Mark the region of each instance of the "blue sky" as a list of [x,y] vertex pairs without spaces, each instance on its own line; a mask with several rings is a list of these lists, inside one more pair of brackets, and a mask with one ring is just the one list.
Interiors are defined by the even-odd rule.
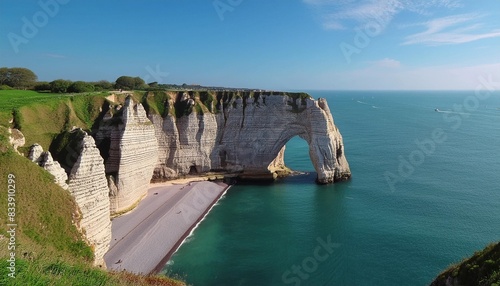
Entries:
[[349,90],[475,89],[481,76],[500,81],[500,0],[469,1],[451,0],[412,1],[408,0],[363,1],[343,0],[153,0],[146,1],[116,0],[101,1],[90,0],[0,0],[0,66],[30,68],[43,80],[65,79],[94,81],[103,79],[111,81],[122,75],[140,76],[148,82],[178,83],[288,90],[326,89]]

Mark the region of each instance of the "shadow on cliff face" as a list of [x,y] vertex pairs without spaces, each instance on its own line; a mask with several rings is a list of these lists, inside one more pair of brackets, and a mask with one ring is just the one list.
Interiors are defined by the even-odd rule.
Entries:
[[49,149],[54,159],[59,162],[64,169],[68,175],[76,162],[80,154],[81,148],[80,144],[85,136],[85,132],[80,129],[76,129],[72,131],[65,131],[56,136],[56,138],[52,142]]

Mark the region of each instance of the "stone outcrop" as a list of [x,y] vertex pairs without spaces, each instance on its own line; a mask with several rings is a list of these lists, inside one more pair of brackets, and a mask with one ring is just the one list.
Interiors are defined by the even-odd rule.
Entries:
[[281,177],[285,176],[289,174],[291,170],[290,170],[286,167],[284,159],[285,157],[285,153],[286,145],[282,147],[275,159],[269,164],[268,169],[272,174],[274,174],[273,178]]
[[33,162],[39,165],[40,165],[41,160],[43,152],[43,147],[37,143],[35,143],[35,144],[31,146],[29,151],[28,158]]
[[35,144],[30,147],[28,158],[32,161],[36,163],[47,171],[54,176],[54,182],[63,188],[63,189],[68,190],[68,185],[67,183],[68,177],[64,169],[60,165],[57,161],[54,161],[49,151],[44,152],[42,147],[38,144]]
[[23,134],[20,130],[13,128],[14,129],[9,128],[8,130],[9,136],[9,142],[12,146],[14,150],[18,153],[20,152],[16,149],[19,147],[21,147],[25,145],[25,138]]
[[[107,182],[103,160],[93,138],[85,133],[79,145],[78,158],[72,168],[69,177],[69,190],[74,198],[82,213],[82,217],[78,227],[84,234],[89,243],[93,248],[95,257],[94,262],[96,265],[105,266],[103,258],[109,247],[111,235],[110,205],[108,184]],[[74,131],[78,133],[83,131]]]
[[198,174],[212,170],[236,172],[246,177],[265,178],[275,178],[276,166],[284,166],[283,159],[284,145],[295,136],[299,136],[309,143],[309,155],[318,175],[317,179],[318,183],[330,183],[350,178],[350,170],[344,152],[342,137],[335,124],[325,99],[314,100],[305,94],[262,94],[236,93],[231,96],[217,96],[217,112],[210,112],[214,106],[206,106],[194,95],[189,96],[183,95],[166,103],[167,107],[182,101],[187,108],[197,104],[198,110],[183,116],[149,114],[149,116],[154,125],[159,148],[159,160],[154,173],[154,180],[170,179],[189,174]]
[[116,214],[127,210],[134,206],[147,192],[152,175],[158,159],[158,146],[153,125],[147,117],[142,104],[134,102],[130,95],[126,100],[124,105],[115,116],[105,116],[96,135],[96,139],[100,144],[100,150],[105,154],[105,164],[109,185],[111,190],[110,195],[111,213]]

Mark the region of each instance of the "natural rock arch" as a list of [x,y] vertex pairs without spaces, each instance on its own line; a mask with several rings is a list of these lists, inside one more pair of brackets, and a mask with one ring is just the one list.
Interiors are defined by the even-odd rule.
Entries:
[[[348,164],[345,158],[342,137],[336,127],[325,99],[314,100],[306,94],[292,93],[221,91],[221,92],[198,94],[168,94],[163,102],[167,112],[160,113],[151,112],[147,115],[153,123],[158,144],[158,162],[154,170],[153,181],[162,181],[176,178],[188,174],[193,164],[200,173],[215,171],[239,173],[241,177],[252,179],[268,179],[273,177],[280,167],[284,167],[283,156],[283,147],[293,136],[299,136],[305,139],[309,146],[309,155],[318,175],[317,179],[318,183],[330,183],[347,179],[351,175]],[[148,97],[149,102],[162,102],[161,98],[152,98],[161,95],[155,94]],[[176,109],[171,106],[191,106],[191,109]],[[179,100],[195,104],[178,104]]]
[[263,97],[259,98],[257,102],[262,104],[251,103],[249,98],[244,105],[241,98],[228,110],[224,110],[225,116],[224,132],[216,151],[217,155],[225,151],[225,158],[226,168],[233,171],[238,171],[259,176],[271,172],[269,165],[284,164],[282,154],[283,148],[288,141],[295,136],[300,136],[309,144],[309,156],[318,175],[317,179],[318,183],[330,183],[347,179],[351,175],[344,151],[342,137],[336,127],[325,99],[314,100],[310,98],[303,99],[280,95]]

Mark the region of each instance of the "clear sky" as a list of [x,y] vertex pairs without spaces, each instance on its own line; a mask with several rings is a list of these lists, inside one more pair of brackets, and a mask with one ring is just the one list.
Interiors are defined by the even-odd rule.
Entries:
[[195,84],[284,90],[325,89],[382,90],[415,89],[474,89],[479,83],[478,77],[490,77],[500,83],[500,0],[465,1],[449,0],[412,1],[408,0],[361,0],[134,0],[0,0],[0,66],[30,68],[43,80],[50,81],[58,78],[91,81],[104,79],[111,81],[122,75],[140,76],[148,82]]

